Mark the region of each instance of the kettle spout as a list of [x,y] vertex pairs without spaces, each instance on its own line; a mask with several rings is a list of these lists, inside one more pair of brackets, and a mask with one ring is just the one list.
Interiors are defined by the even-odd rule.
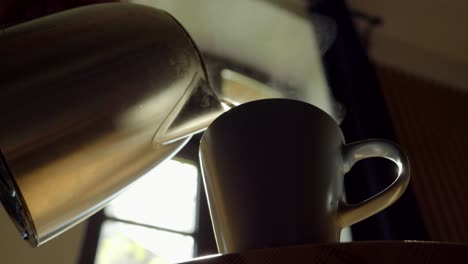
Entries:
[[195,75],[189,87],[165,119],[157,131],[153,139],[153,144],[158,145],[164,145],[169,144],[204,130],[208,127],[210,123],[216,119],[220,115],[226,111],[221,102],[215,93],[211,88],[208,82],[202,74],[195,74]]

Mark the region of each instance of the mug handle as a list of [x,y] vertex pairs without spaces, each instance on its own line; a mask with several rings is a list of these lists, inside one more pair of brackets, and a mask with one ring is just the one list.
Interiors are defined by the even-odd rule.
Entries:
[[343,154],[344,162],[344,167],[345,173],[349,171],[355,163],[366,158],[379,157],[393,161],[398,167],[398,177],[387,188],[375,195],[357,204],[347,204],[343,198],[339,205],[338,214],[339,222],[342,228],[346,227],[363,220],[381,211],[398,200],[408,186],[410,178],[409,167],[409,162],[405,153],[401,150],[399,146],[392,142],[385,140],[380,140],[369,140],[361,141],[345,145]]

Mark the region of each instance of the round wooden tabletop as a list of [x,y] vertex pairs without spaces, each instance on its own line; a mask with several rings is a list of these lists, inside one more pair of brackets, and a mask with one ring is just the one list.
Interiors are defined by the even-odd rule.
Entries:
[[334,264],[350,263],[354,264],[373,263],[385,264],[420,263],[468,263],[468,244],[443,243],[437,242],[407,241],[377,241],[373,242],[358,242],[308,245],[255,250],[237,254],[217,255],[204,257],[185,262],[187,264],[263,264],[306,263],[317,264],[321,263]]

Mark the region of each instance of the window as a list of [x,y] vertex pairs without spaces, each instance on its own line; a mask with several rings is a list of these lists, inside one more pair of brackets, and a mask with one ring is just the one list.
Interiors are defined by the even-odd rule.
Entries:
[[195,242],[193,236],[196,225],[196,206],[198,194],[198,169],[196,165],[185,160],[174,159],[166,161],[142,177],[104,209],[106,219],[102,226],[95,264],[133,263],[137,264],[170,263],[183,261],[194,257]]
[[113,264],[150,264],[173,263],[179,262],[199,256],[217,253],[212,229],[198,163],[198,148],[199,136],[195,136],[185,148],[174,159],[165,161],[142,177],[129,187],[103,210],[90,219],[80,263]]

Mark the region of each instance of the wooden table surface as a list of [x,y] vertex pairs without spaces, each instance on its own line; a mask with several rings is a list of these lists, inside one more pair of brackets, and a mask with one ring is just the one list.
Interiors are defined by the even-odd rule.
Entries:
[[327,244],[319,244],[266,249],[256,250],[238,254],[219,255],[191,260],[184,264],[267,264],[300,263],[322,264],[323,263],[334,264],[343,263],[362,264],[367,263],[392,264],[415,263],[468,263],[468,244],[443,243],[435,242],[407,241],[379,241],[377,242],[358,242]]

